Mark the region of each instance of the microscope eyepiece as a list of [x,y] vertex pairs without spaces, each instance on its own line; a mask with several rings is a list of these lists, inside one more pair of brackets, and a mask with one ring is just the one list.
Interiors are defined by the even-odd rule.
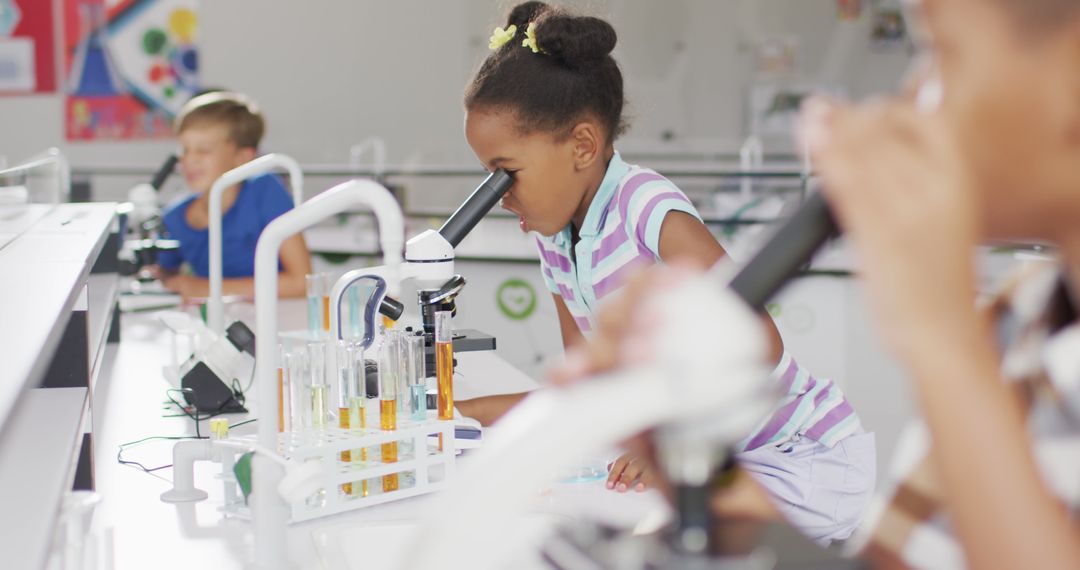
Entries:
[[510,188],[514,181],[511,175],[504,169],[498,169],[491,173],[476,189],[470,196],[444,224],[438,231],[452,247],[456,247],[485,215],[494,207]]
[[839,230],[825,200],[819,192],[810,195],[788,220],[784,222],[753,257],[739,270],[728,286],[753,308],[760,308],[774,295],[803,267],[810,262],[814,254],[829,239],[839,234]]

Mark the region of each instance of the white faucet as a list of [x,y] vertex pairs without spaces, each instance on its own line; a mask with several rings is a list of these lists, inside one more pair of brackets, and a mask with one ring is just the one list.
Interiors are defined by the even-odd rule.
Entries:
[[764,150],[762,140],[756,135],[752,133],[744,142],[739,151],[740,159],[740,169],[743,174],[740,184],[741,194],[743,199],[749,201],[752,197],[752,193],[754,182],[753,178],[746,174],[762,167],[764,160]]
[[[402,212],[392,195],[382,186],[370,180],[353,180],[335,186],[275,219],[263,230],[256,247],[255,276],[256,336],[262,346],[256,353],[256,405],[259,410],[274,410],[280,405],[276,385],[274,346],[277,341],[278,258],[282,242],[320,221],[358,206],[372,207],[378,222],[383,258],[388,284],[397,285],[397,271],[402,262],[404,227]],[[288,506],[278,491],[285,469],[277,462],[258,453],[253,458],[253,485],[250,499],[255,536],[256,567],[269,569],[287,566],[286,529],[289,516]],[[258,423],[258,444],[265,449],[277,449],[277,425],[272,420]]]
[[54,203],[64,202],[70,195],[70,182],[71,178],[70,165],[64,154],[57,147],[52,147],[24,162],[11,167],[0,170],[0,176],[5,176],[24,173],[46,166],[52,165],[55,169],[57,180],[56,194],[54,198]]
[[379,137],[370,137],[350,147],[350,165],[354,167],[360,167],[362,163],[361,160],[364,154],[370,150],[373,155],[372,167],[374,179],[381,179],[385,172],[386,166],[386,145],[384,140]]
[[207,304],[207,319],[210,329],[221,336],[225,334],[222,292],[222,195],[226,189],[247,179],[257,175],[283,169],[288,172],[293,196],[294,206],[299,206],[303,199],[303,174],[299,163],[289,156],[277,153],[262,156],[229,171],[220,176],[211,187],[209,197],[209,296]]

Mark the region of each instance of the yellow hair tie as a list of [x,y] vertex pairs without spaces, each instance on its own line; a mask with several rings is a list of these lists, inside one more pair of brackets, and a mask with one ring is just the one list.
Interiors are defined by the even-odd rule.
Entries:
[[489,39],[489,50],[496,50],[504,45],[508,42],[515,36],[517,29],[516,25],[510,25],[505,29],[497,27],[494,29],[493,33]]
[[535,32],[536,24],[534,23],[530,23],[527,28],[526,33],[526,39],[522,41],[522,46],[531,49],[533,53],[539,53],[543,50],[539,49]]

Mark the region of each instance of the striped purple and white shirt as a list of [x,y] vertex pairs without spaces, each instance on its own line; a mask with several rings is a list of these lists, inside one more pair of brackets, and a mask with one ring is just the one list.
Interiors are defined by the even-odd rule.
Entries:
[[[664,218],[671,212],[684,212],[700,220],[700,216],[688,198],[671,182],[654,171],[628,164],[616,153],[610,161],[604,178],[590,205],[578,234],[578,243],[573,245],[570,226],[551,237],[537,236],[543,278],[551,292],[560,296],[582,333],[589,336],[594,327],[599,305],[607,297],[619,290],[633,271],[660,262],[659,237]],[[739,445],[740,449],[749,450],[768,445],[784,448],[800,437],[808,437],[830,447],[842,439],[862,430],[857,416],[839,388],[832,381],[811,376],[785,353],[773,374],[785,394],[773,415]]]

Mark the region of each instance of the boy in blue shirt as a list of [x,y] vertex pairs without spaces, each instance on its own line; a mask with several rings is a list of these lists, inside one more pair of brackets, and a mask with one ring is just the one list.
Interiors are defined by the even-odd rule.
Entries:
[[[239,93],[213,92],[193,98],[181,110],[176,119],[175,128],[181,149],[180,166],[187,185],[195,192],[170,206],[163,215],[163,222],[171,237],[181,243],[178,251],[162,252],[159,256],[160,275],[166,287],[181,294],[185,299],[208,296],[209,234],[209,191],[214,182],[224,173],[257,157],[259,143],[265,131],[264,119],[253,103]],[[277,176],[268,174],[254,177],[225,190],[222,196],[222,267],[224,295],[254,295],[254,262],[256,243],[264,228],[275,218],[294,206],[291,195]],[[298,233],[284,241],[280,250],[278,291],[281,297],[302,297],[305,293],[305,275],[311,272],[310,256],[302,235]],[[180,271],[182,263],[189,267],[190,273]]]

